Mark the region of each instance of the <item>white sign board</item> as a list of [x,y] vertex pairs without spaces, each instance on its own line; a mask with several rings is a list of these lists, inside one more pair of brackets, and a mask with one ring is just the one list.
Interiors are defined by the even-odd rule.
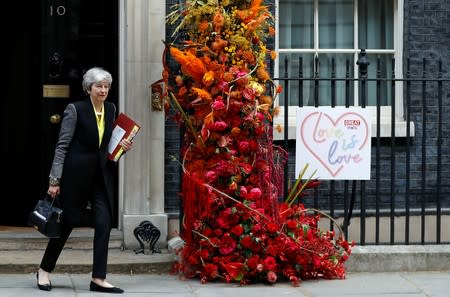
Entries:
[[370,113],[367,109],[355,107],[346,108],[344,107],[302,107],[297,109],[296,126],[296,176],[299,176],[306,164],[308,164],[308,169],[303,177],[308,179],[316,169],[318,171],[312,178],[332,180],[370,180],[371,152],[371,117]]

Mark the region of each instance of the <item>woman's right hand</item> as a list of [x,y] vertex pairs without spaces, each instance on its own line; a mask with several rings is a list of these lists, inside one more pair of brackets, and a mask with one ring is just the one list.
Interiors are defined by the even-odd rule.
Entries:
[[60,187],[59,185],[57,186],[49,186],[47,193],[54,199],[55,197],[59,195],[60,191]]

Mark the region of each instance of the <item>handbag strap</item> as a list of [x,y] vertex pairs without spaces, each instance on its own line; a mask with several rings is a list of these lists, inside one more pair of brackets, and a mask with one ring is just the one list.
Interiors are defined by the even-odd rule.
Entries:
[[51,205],[50,206],[52,207],[55,201],[58,199],[59,195],[55,195],[57,196],[54,198],[53,198],[48,194],[46,194],[46,199],[51,201]]

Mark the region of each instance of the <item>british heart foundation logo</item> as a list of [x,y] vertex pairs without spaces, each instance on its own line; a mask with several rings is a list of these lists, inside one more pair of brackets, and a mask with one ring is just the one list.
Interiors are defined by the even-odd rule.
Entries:
[[370,179],[370,155],[371,149],[370,112],[362,108],[312,108],[304,107],[297,110],[296,176],[308,162],[310,170],[317,170],[316,178],[321,179],[349,179],[366,180]]

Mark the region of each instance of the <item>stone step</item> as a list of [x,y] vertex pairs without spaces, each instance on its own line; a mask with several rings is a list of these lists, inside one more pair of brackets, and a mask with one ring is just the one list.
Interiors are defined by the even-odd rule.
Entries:
[[[48,239],[37,231],[30,227],[17,228],[11,227],[0,231],[0,251],[11,250],[25,251],[30,250],[44,250],[47,244]],[[78,249],[83,250],[88,249],[92,249],[93,245],[93,240],[94,230],[91,228],[75,228],[72,232],[64,248],[71,249]],[[121,249],[123,244],[123,237],[122,232],[114,228],[111,232],[109,245],[111,249]]]
[[[172,266],[176,261],[176,257],[171,253],[164,249],[161,253],[149,254],[136,254],[133,250],[110,249],[108,252],[108,273],[125,274],[153,274],[170,273]],[[0,274],[33,273],[37,272],[44,250],[28,250],[24,251],[14,250],[8,250],[4,251],[0,251]],[[62,252],[59,258],[54,273],[90,273],[92,270],[92,262],[93,256],[92,250],[84,249],[75,249],[65,248]]]
[[[2,227],[0,230],[0,274],[13,273],[33,273],[37,271],[47,243],[48,239],[32,228]],[[108,273],[123,273],[127,274],[140,273],[165,273],[169,272],[176,261],[175,255],[164,248],[160,253],[152,253],[147,246],[144,252],[137,254],[131,249],[125,249],[123,246],[123,235],[121,230],[113,229],[111,233],[108,255]],[[94,232],[92,228],[75,228],[65,246],[58,261],[55,271],[57,273],[89,273],[92,269],[93,236]]]

